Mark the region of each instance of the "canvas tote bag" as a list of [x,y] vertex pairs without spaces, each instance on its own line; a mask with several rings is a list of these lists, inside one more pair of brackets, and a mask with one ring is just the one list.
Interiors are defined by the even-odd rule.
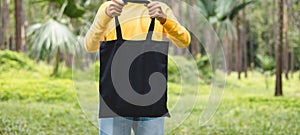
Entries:
[[[165,41],[153,41],[152,37],[155,25],[155,19],[152,19],[149,28],[146,39],[141,41],[128,40],[124,40],[122,36],[122,32],[118,17],[115,17],[117,40],[101,42],[100,47],[100,80],[99,87],[100,97],[99,118],[118,117],[116,116],[127,117],[155,117],[170,116],[167,107],[167,76],[168,55],[169,42]],[[145,3],[140,1],[139,1],[136,3]],[[126,1],[129,2],[137,2],[135,1]]]

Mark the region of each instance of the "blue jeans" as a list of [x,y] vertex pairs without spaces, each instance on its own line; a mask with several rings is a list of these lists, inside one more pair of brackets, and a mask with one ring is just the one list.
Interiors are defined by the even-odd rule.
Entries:
[[115,117],[113,118],[100,118],[99,121],[99,134],[102,135],[131,135],[131,130],[132,128],[135,134],[136,135],[163,135],[164,133],[164,117],[153,118],[147,117],[139,117],[135,118],[131,117]]

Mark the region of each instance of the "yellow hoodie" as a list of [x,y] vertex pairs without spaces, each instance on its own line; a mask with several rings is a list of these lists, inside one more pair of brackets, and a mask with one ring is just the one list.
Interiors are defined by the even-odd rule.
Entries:
[[[151,20],[148,14],[148,9],[142,4],[129,3],[125,5],[122,11],[121,16],[118,17],[121,25],[123,40],[145,40]],[[100,41],[109,41],[116,40],[115,20],[107,15],[105,11],[107,6],[108,6],[108,2],[104,2],[100,7],[98,11],[94,21],[87,33],[85,39],[85,46],[88,52],[98,52],[100,45]],[[152,39],[158,41],[162,41],[164,35],[174,44],[178,47],[182,48],[187,47],[190,43],[190,35],[188,31],[181,25],[179,23],[173,13],[171,9],[165,4],[161,2],[164,13],[167,15],[166,23],[162,24],[156,20],[155,25],[154,34]]]

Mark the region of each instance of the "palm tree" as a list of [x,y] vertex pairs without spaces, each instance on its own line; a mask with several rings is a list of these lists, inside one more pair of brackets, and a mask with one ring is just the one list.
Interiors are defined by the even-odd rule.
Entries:
[[254,1],[251,0],[246,2],[243,2],[243,0],[225,0],[227,1],[221,0],[202,0],[198,1],[198,6],[199,4],[201,14],[205,17],[206,17],[209,22],[213,25],[219,24],[218,25],[217,31],[220,37],[225,41],[231,41],[229,42],[225,42],[224,47],[226,51],[225,53],[227,57],[227,63],[229,71],[231,70],[231,63],[232,55],[231,57],[232,48],[232,44],[231,46],[232,41],[237,40],[238,40],[237,31],[233,24],[233,20],[238,14],[243,9],[250,4],[252,4]]
[[28,34],[30,46],[30,53],[36,60],[43,59],[53,59],[55,63],[54,69],[52,75],[56,75],[58,73],[59,65],[63,55],[66,54],[74,54],[82,49],[79,45],[77,41],[77,38],[69,28],[65,25],[53,19],[50,19],[44,23],[32,25],[28,30]]
[[[59,64],[64,58],[64,56],[68,58],[68,62],[70,65],[70,57],[76,53],[80,53],[84,48],[79,40],[80,38],[75,35],[69,26],[70,21],[64,22],[66,23],[62,23],[58,20],[63,20],[65,21],[70,19],[63,19],[64,15],[72,19],[81,17],[85,11],[80,5],[83,5],[87,0],[82,0],[80,4],[75,4],[72,0],[68,1],[45,0],[43,1],[49,2],[45,4],[51,3],[55,7],[62,7],[59,9],[51,9],[58,13],[55,17],[51,18],[44,22],[35,24],[28,28],[27,35],[29,38],[28,40],[30,45],[29,48],[31,56],[35,58],[37,61],[41,59],[54,60],[54,67],[52,75],[57,75],[59,68]],[[59,12],[56,11],[59,10]]]
[[275,92],[275,96],[281,96],[283,95],[282,86],[282,54],[283,46],[282,48],[283,40],[283,0],[278,0],[278,19],[278,33],[276,49],[277,54],[276,57],[276,83]]

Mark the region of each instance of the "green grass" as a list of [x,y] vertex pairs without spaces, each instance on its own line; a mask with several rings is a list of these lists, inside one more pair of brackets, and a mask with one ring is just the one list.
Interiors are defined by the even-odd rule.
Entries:
[[[210,86],[202,83],[197,104],[190,115],[186,112],[179,110],[190,107],[194,99],[193,89],[181,90],[181,86],[173,83],[169,83],[169,107],[171,111],[172,118],[167,118],[166,123],[166,132],[174,128],[181,120],[185,116],[190,116],[182,124],[169,134],[187,134],[185,135],[211,134],[300,134],[300,88],[297,87],[300,81],[296,78],[288,81],[284,81],[284,97],[273,97],[274,92],[272,88],[266,89],[263,81],[263,76],[258,73],[254,72],[250,74],[248,79],[237,80],[235,73],[227,78],[227,86],[220,106],[211,121],[204,126],[199,126],[199,121],[207,102]],[[38,75],[33,71],[9,71],[0,74],[1,78],[0,101],[0,134],[98,134],[97,127],[94,127],[96,120],[90,122],[91,118],[96,118],[89,115],[94,114],[94,111],[87,116],[81,110],[77,102],[72,80],[68,79],[50,78],[45,75]],[[96,97],[99,95],[91,94],[87,91],[80,93],[80,91],[76,90],[80,96],[87,96],[80,99],[82,104],[86,103],[90,105],[83,105],[87,111],[97,109],[97,99],[85,97]],[[91,86],[86,89],[96,88],[95,83],[87,82],[83,82],[77,86]],[[183,98],[187,103],[181,103],[177,104],[175,109],[172,109],[178,98]],[[86,101],[82,99],[91,99]]]
[[[257,72],[250,72],[248,79],[243,78],[239,81],[236,74],[234,73],[227,77],[227,83],[221,103],[213,118],[205,126],[200,126],[199,122],[204,109],[207,105],[207,100],[211,91],[209,84],[201,83],[199,93],[190,85],[184,89],[177,83],[169,83],[169,100],[168,104],[172,117],[166,119],[165,129],[167,134],[176,135],[192,135],[221,134],[229,135],[234,134],[277,134],[292,135],[300,134],[300,93],[299,80],[296,76],[288,81],[284,80],[284,97],[274,97],[274,77],[269,77],[270,88],[266,89],[264,77]],[[50,77],[52,68],[42,63],[39,65],[34,65],[34,67],[40,67],[33,70],[14,69],[10,69],[0,73],[0,134],[6,135],[17,134],[26,134],[30,135],[35,134],[76,134],[80,135],[85,134],[97,134],[97,109],[98,101],[97,82],[90,76],[94,76],[93,72],[87,70],[87,76],[82,72],[76,72],[74,81],[69,77],[70,69],[63,69],[62,76]],[[192,105],[198,97],[195,107]]]

